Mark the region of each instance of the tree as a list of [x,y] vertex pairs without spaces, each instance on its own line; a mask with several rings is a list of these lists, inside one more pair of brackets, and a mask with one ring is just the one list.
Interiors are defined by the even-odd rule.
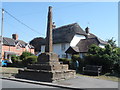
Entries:
[[101,48],[94,44],[92,44],[89,49],[88,52],[88,54],[100,54],[101,53],[102,54],[104,50],[104,49]]
[[45,39],[41,37],[36,37],[38,38],[34,38],[34,39],[30,41],[30,45],[34,46],[35,50],[35,52],[40,52],[41,50],[41,44],[45,42]]
[[111,72],[116,69],[114,68],[117,67],[118,68],[119,67],[119,63],[118,62],[120,58],[120,51],[119,47],[118,49],[114,47],[114,48],[109,44],[104,47],[106,48],[100,48],[99,46],[95,45],[91,45],[91,46],[88,51],[88,53],[85,57],[85,62],[86,64],[95,65],[99,65],[103,67],[102,70],[105,72],[103,73],[110,72]]
[[110,55],[113,53],[113,49],[110,44],[109,44],[105,46],[105,52],[103,53]]
[[112,38],[107,40],[107,42],[112,46],[110,47],[116,48],[117,47],[116,42],[116,40],[113,40],[113,36]]

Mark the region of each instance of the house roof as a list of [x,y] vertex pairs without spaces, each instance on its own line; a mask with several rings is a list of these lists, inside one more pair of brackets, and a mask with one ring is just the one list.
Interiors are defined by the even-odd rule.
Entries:
[[[74,23],[72,24],[66,25],[53,29],[53,44],[62,43],[70,43],[76,33],[77,34],[86,36],[87,35],[85,31],[76,23]],[[45,39],[44,42],[41,44],[44,45],[45,43]]]
[[[24,47],[23,48],[27,45],[29,44],[21,40],[15,40],[11,38],[5,37],[3,37],[3,43],[4,45],[13,46],[17,45],[18,43],[22,46],[20,47]],[[31,45],[29,45],[30,48],[35,48]]]
[[9,38],[5,37],[3,37],[3,43],[4,45],[15,46],[15,44],[16,44],[14,39]]
[[[66,50],[66,53],[71,53],[71,51],[74,50],[73,53],[77,52],[76,53],[79,51],[79,53],[84,53],[88,52],[89,47],[93,44],[97,45],[101,44],[106,45],[108,43],[104,41],[96,37],[97,38],[95,38],[81,39],[78,44],[74,47],[70,47]],[[75,49],[76,47],[80,49],[78,50],[79,49]],[[72,48],[72,50],[70,49]]]
[[81,52],[79,51],[79,47],[75,46],[77,47],[72,47],[70,46],[65,52],[65,53],[74,54]]
[[89,47],[93,44],[98,45],[99,45],[99,43],[97,39],[95,38],[90,38],[88,39],[84,39],[80,40],[78,44],[75,46],[79,47],[79,52],[88,52]]
[[97,36],[91,33],[90,32],[88,36],[87,34],[88,38],[96,38]]

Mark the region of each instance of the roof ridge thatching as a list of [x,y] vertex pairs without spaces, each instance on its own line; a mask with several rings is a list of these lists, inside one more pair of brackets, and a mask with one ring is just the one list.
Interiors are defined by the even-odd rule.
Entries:
[[73,24],[69,24],[58,27],[52,30],[55,30],[65,28],[71,26],[73,26],[77,24],[78,26],[78,23],[71,23]]

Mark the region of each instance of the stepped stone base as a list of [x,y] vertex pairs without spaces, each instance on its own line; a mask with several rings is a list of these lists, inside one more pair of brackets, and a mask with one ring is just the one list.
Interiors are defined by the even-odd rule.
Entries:
[[19,68],[18,73],[16,77],[21,78],[27,79],[40,81],[51,82],[62,80],[72,78],[74,78],[76,74],[75,70],[68,70],[68,65],[66,65],[60,64],[58,57],[58,55],[54,53],[43,53],[39,55],[38,59],[38,63],[36,64],[34,64],[28,65],[26,69],[20,69]]
[[75,71],[74,70],[60,71],[46,71],[42,70],[41,71],[39,70],[35,70],[29,69],[25,70],[25,69],[22,70],[23,69],[19,70],[19,74],[16,76],[19,78],[27,79],[32,80],[38,81],[49,82],[53,82],[62,80],[67,79],[74,78],[75,76]]

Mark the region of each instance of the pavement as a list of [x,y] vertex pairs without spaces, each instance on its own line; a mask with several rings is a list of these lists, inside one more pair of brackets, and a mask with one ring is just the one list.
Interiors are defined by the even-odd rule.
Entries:
[[54,87],[64,88],[69,89],[73,89],[71,90],[76,89],[81,89],[81,90],[89,88],[95,88],[93,89],[98,88],[104,88],[108,89],[106,88],[112,89],[113,89],[113,88],[117,90],[118,88],[118,82],[115,82],[107,80],[98,79],[90,77],[82,76],[77,76],[76,78],[65,80],[57,82],[52,83],[42,82],[28,80],[15,78],[11,77],[13,78],[3,77],[2,78],[2,79],[7,80],[9,80],[21,82],[34,84],[41,85],[49,86]]
[[107,80],[98,79],[90,77],[84,76],[78,76],[75,78],[71,79],[59,82],[57,82],[57,84],[64,85],[68,85],[72,87],[81,88],[118,88],[118,82],[115,82]]

